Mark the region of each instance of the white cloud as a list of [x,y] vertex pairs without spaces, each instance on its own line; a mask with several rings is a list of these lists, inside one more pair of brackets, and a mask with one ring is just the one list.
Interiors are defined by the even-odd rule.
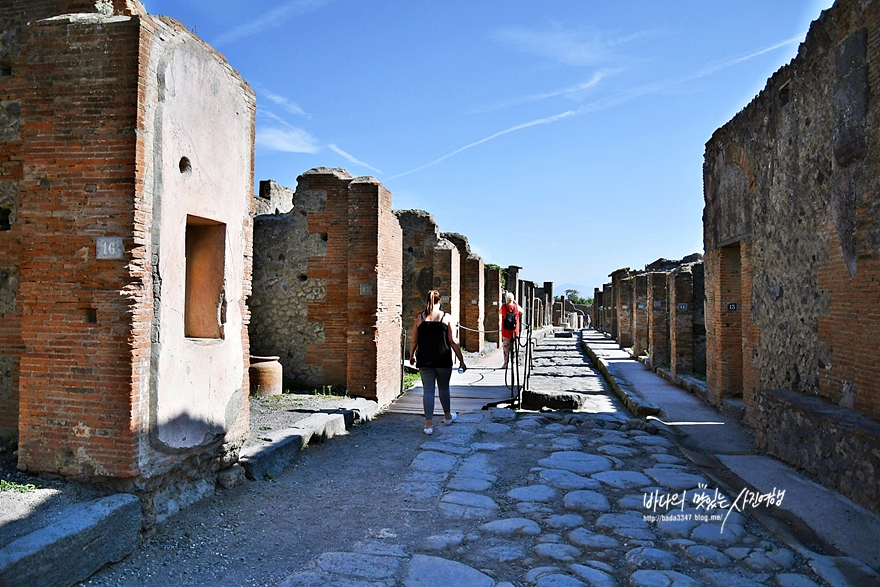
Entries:
[[603,78],[610,74],[615,73],[620,70],[615,70],[604,68],[598,71],[589,79],[569,87],[539,94],[534,94],[512,98],[498,104],[491,106],[473,109],[474,112],[481,113],[493,111],[515,105],[535,102],[556,97],[562,96],[574,99],[579,99],[582,95],[587,93],[598,85]]
[[260,33],[265,30],[279,26],[291,18],[304,14],[321,7],[332,0],[291,0],[276,8],[219,36],[212,41],[213,46],[218,47],[233,41]]
[[311,118],[311,116],[304,111],[300,106],[284,97],[273,93],[264,89],[261,93],[265,97],[272,102],[282,107],[286,111],[291,114],[302,116],[306,118]]
[[378,168],[373,167],[366,163],[362,162],[343,150],[339,148],[334,144],[328,144],[327,147],[334,152],[338,154],[352,163],[366,168],[380,174],[382,173]]
[[567,65],[576,66],[593,65],[608,61],[611,55],[610,49],[626,43],[648,33],[641,32],[619,37],[604,37],[599,34],[593,34],[589,39],[585,32],[566,30],[558,25],[553,25],[551,30],[538,31],[519,27],[511,27],[498,30],[490,35],[492,39],[510,46],[519,51],[553,59]]
[[298,153],[315,153],[320,150],[320,146],[316,144],[315,138],[305,130],[289,127],[288,129],[270,128],[258,128],[256,136],[256,145],[275,151]]

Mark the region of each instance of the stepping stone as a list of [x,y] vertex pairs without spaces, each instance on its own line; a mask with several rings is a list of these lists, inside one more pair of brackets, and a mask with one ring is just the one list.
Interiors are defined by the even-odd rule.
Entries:
[[524,578],[527,583],[536,583],[542,576],[552,574],[557,574],[561,572],[560,568],[556,566],[542,566],[530,569],[525,575]]
[[679,572],[668,570],[640,570],[633,573],[630,577],[629,582],[632,587],[703,587],[701,582],[691,578]]
[[779,587],[819,587],[819,585],[804,575],[789,573],[783,573],[776,575],[776,581]]
[[576,438],[557,438],[552,441],[553,449],[558,450],[574,450],[582,447],[582,442]]
[[440,483],[428,483],[417,481],[399,483],[398,488],[402,491],[410,495],[418,501],[423,501],[437,497],[442,494],[442,487]]
[[629,457],[635,455],[635,451],[629,448],[622,446],[611,444],[613,445],[609,445],[601,446],[597,449],[597,453],[598,452],[612,456],[621,457]]
[[580,490],[567,493],[564,498],[564,507],[569,510],[580,511],[595,511],[606,512],[610,510],[610,505],[606,497],[599,493],[588,490]]
[[550,516],[543,521],[543,524],[553,529],[560,529],[581,526],[586,522],[582,516],[575,514],[556,514],[551,516]]
[[604,549],[617,548],[620,544],[615,538],[601,534],[594,533],[584,528],[578,528],[570,533],[568,537],[573,544],[584,548],[595,549]]
[[720,523],[706,523],[698,526],[691,532],[690,539],[702,543],[724,548],[736,545],[742,543],[742,538],[746,533],[744,528],[738,524],[727,523],[722,527]]
[[701,476],[670,469],[655,467],[643,471],[647,476],[654,480],[663,487],[676,491],[688,490],[696,488],[701,484],[708,484],[707,480]]
[[494,516],[498,509],[498,505],[490,498],[486,496],[478,494],[466,492],[451,492],[444,495],[439,506],[442,512],[448,517],[452,517],[466,519],[477,519]]
[[[746,557],[739,562],[742,566],[756,573],[771,573],[783,570],[782,565],[769,558],[765,553],[758,550],[754,550]],[[789,567],[784,570],[788,570]]]
[[415,555],[407,565],[402,583],[404,587],[493,587],[495,583],[494,579],[469,566],[453,561],[437,557],[422,555]]
[[525,552],[522,548],[515,546],[498,546],[487,549],[483,553],[483,555],[493,560],[504,563],[521,560],[525,557]]
[[562,562],[572,562],[578,559],[583,554],[578,548],[566,544],[552,543],[543,543],[535,545],[534,552],[543,557],[548,558]]
[[492,452],[500,450],[506,447],[507,445],[500,443],[493,443],[474,443],[472,446],[473,449],[477,451],[487,451]]
[[464,475],[476,477],[480,477],[489,474],[492,468],[489,464],[488,455],[484,453],[476,453],[464,459],[457,472],[458,475]]
[[379,540],[364,540],[356,542],[353,549],[356,553],[380,556],[389,556],[401,558],[408,556],[403,545],[387,543]]
[[651,570],[664,569],[671,569],[676,566],[678,560],[676,556],[670,552],[656,548],[644,547],[639,547],[631,550],[626,553],[625,558],[627,565],[631,568],[635,569],[650,568]]
[[461,545],[465,538],[464,534],[460,532],[452,532],[439,535],[434,535],[430,536],[425,539],[425,548],[433,550],[442,550],[448,548],[456,547]]
[[480,425],[478,429],[481,433],[488,434],[496,434],[500,435],[504,434],[508,434],[512,431],[509,425],[499,423],[491,422],[485,422]]
[[421,471],[449,473],[456,465],[459,460],[454,456],[431,451],[423,451],[418,454],[411,464],[411,468]]
[[678,464],[685,465],[686,463],[684,460],[669,454],[661,453],[657,453],[650,456],[659,463],[670,464]]
[[591,479],[566,470],[554,469],[545,469],[540,472],[539,476],[558,489],[567,490],[590,489],[597,489],[602,486],[597,480]]
[[644,495],[640,494],[631,494],[620,498],[617,502],[618,507],[625,510],[633,510],[641,514],[645,511]]
[[425,441],[420,447],[421,450],[435,451],[438,452],[461,456],[469,454],[471,451],[469,448],[447,443],[434,441]]
[[507,408],[492,408],[489,412],[490,419],[495,422],[512,422],[516,420],[516,414],[515,410]]
[[730,558],[713,547],[702,545],[695,545],[687,548],[685,552],[690,559],[701,566],[721,567],[728,566],[731,562]]
[[478,528],[487,533],[507,535],[515,534],[533,536],[541,535],[541,529],[539,525],[532,520],[524,518],[508,518],[485,523]]
[[533,486],[522,487],[513,489],[508,492],[507,496],[519,501],[536,502],[547,502],[556,497],[557,491],[551,487],[544,485],[531,485]]
[[579,580],[567,575],[556,574],[542,576],[535,585],[535,587],[588,587],[588,585]]
[[612,469],[612,463],[608,458],[596,455],[575,451],[553,452],[549,457],[539,460],[538,464],[547,468],[567,470],[580,475],[588,475]]
[[627,489],[639,487],[645,487],[651,484],[651,480],[642,473],[635,471],[604,471],[606,472],[596,473],[590,477],[594,478],[605,484],[618,489]]
[[668,440],[660,436],[640,435],[636,435],[634,439],[635,442],[641,445],[652,446],[657,446],[665,448],[673,448],[674,444]]
[[612,514],[603,514],[597,520],[595,526],[599,529],[617,529],[621,528],[648,529],[648,524],[644,520],[642,516],[633,514],[620,514],[614,513]]
[[346,552],[329,552],[319,555],[315,560],[317,567],[327,574],[342,575],[361,579],[372,580],[390,579],[394,577],[400,565],[400,561],[396,558]]
[[761,583],[756,582],[734,573],[727,572],[710,569],[703,569],[699,572],[705,580],[713,587],[766,587]]
[[491,488],[493,483],[488,480],[479,478],[459,475],[457,475],[451,479],[447,485],[447,488],[452,490],[468,492],[474,492],[485,491]]
[[578,564],[572,564],[568,566],[577,576],[587,581],[591,587],[617,587],[618,584],[612,575],[592,567]]

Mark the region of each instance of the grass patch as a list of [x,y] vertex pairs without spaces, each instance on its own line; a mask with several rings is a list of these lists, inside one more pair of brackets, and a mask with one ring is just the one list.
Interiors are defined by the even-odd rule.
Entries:
[[416,373],[404,372],[404,390],[408,390],[414,386],[416,382],[420,380],[420,375],[417,371]]
[[40,487],[32,483],[24,484],[0,479],[0,491],[6,491],[24,493],[29,493],[34,491]]

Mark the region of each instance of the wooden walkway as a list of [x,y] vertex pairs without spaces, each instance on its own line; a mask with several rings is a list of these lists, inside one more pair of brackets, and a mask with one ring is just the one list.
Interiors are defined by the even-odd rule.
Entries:
[[[511,392],[505,385],[505,371],[500,368],[502,360],[499,352],[480,359],[463,374],[453,371],[450,383],[451,410],[460,413],[478,413],[486,405],[511,399]],[[386,412],[423,416],[423,389],[420,381],[415,386],[407,391],[391,404]],[[435,391],[435,417],[444,415]]]

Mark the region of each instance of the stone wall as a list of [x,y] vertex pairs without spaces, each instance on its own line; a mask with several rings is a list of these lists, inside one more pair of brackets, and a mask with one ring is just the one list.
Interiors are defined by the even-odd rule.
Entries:
[[670,367],[670,310],[667,277],[668,273],[651,271],[647,275],[648,337],[648,354],[652,368],[663,367]]
[[294,197],[291,212],[255,217],[253,293],[250,300],[253,354],[279,356],[287,385],[342,386],[353,396],[374,399],[384,406],[399,394],[402,297],[403,237],[398,218],[391,209],[391,194],[373,178],[355,178],[342,169],[315,168],[300,175]]
[[162,518],[190,499],[155,499],[170,485],[188,486],[194,500],[214,488],[212,474],[236,452],[248,430],[246,297],[250,287],[252,160],[255,102],[253,92],[223,58],[173,20],[146,15],[140,3],[130,0],[111,3],[15,0],[0,5],[2,94],[0,98],[0,314],[0,433],[18,432],[20,469],[56,474],[142,493],[148,519]]
[[[424,210],[396,210],[395,214],[403,232],[403,241],[402,245],[403,255],[403,326],[409,332],[416,317],[424,308],[427,292],[434,288],[433,272],[434,268],[433,251],[440,239],[440,231],[432,215]],[[408,354],[408,344],[406,348]]]
[[[811,427],[810,418],[791,419],[784,409],[764,410],[759,407],[761,389],[785,390],[811,400],[816,398],[874,420],[880,417],[880,303],[880,198],[876,183],[880,169],[880,149],[873,129],[878,128],[880,110],[870,98],[880,87],[876,64],[880,58],[880,4],[840,0],[813,23],[794,60],[774,74],[753,102],[714,134],[706,146],[704,170],[704,219],[707,351],[707,379],[711,398],[718,403],[730,396],[743,395],[747,422],[759,429],[774,429],[784,425]],[[842,470],[834,460],[822,458],[812,469],[817,476],[851,496]],[[768,438],[765,450],[791,460],[788,448]],[[876,478],[876,470],[862,462],[855,474]],[[788,401],[805,413],[821,404]],[[830,455],[833,445],[815,451],[817,455]],[[823,435],[823,442],[834,442],[834,435]]]
[[281,185],[271,179],[259,181],[259,190],[254,200],[254,215],[277,214],[289,212],[293,207],[293,200],[294,190]]
[[484,340],[484,316],[485,312],[484,287],[484,264],[481,258],[471,252],[467,237],[458,233],[444,232],[440,236],[454,243],[459,251],[460,281],[460,325],[459,338],[462,348],[469,352],[482,352]]
[[649,313],[648,304],[648,274],[641,272],[633,276],[633,300],[632,317],[633,323],[632,327],[633,335],[633,355],[637,357],[642,355],[647,351],[648,345],[648,317]]

